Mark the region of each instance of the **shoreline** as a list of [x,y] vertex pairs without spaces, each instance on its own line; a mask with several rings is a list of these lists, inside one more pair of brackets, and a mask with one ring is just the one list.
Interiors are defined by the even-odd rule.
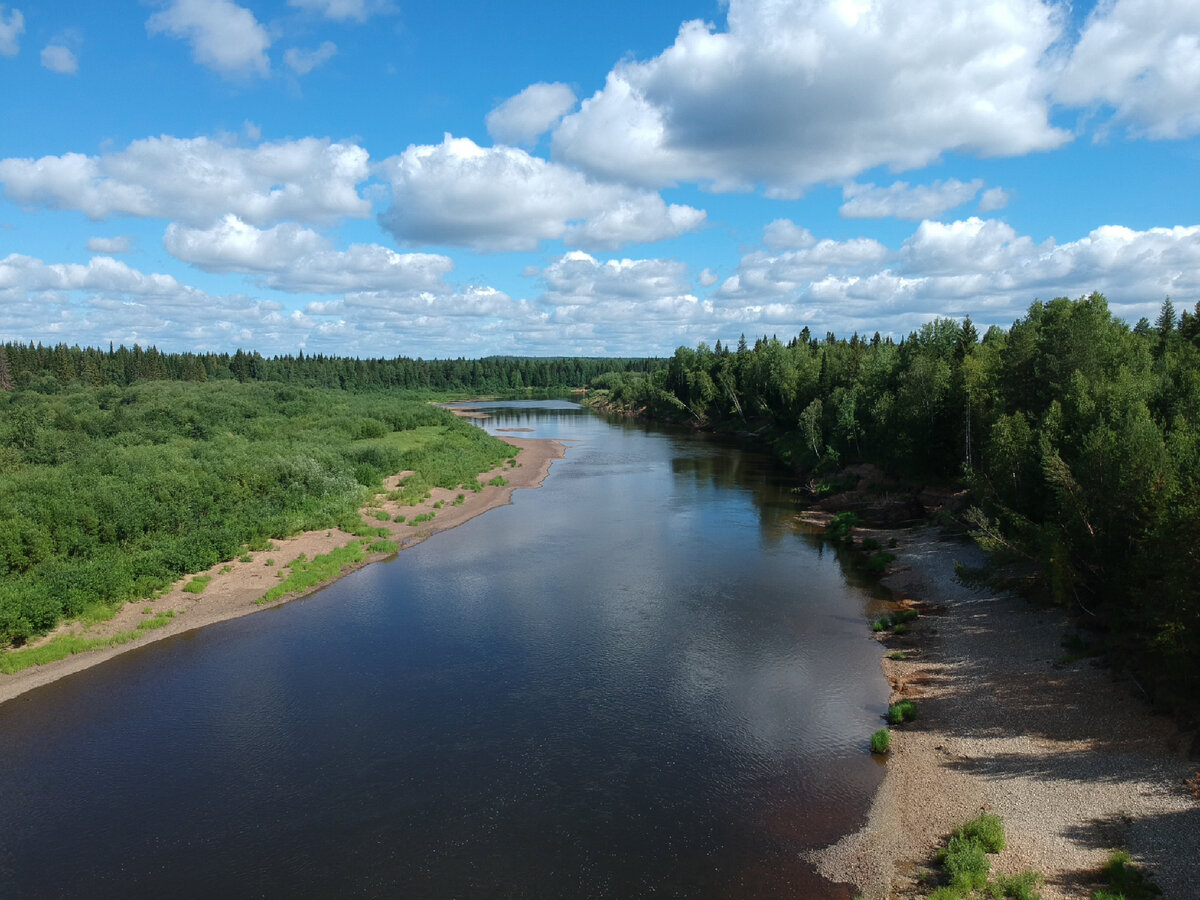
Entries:
[[[111,619],[87,627],[78,622],[63,623],[28,647],[38,646],[58,635],[73,633],[100,638],[136,630],[153,616],[172,615],[167,622],[126,643],[79,652],[61,659],[0,676],[0,705],[34,689],[102,663],[128,651],[205,626],[270,609],[310,595],[357,569],[395,556],[390,553],[372,553],[360,562],[343,566],[339,574],[313,586],[264,604],[255,602],[274,586],[282,569],[302,554],[311,559],[361,539],[335,528],[304,533],[271,542],[271,549],[248,553],[250,560],[235,559],[183,578],[157,598],[127,602]],[[501,440],[520,449],[516,468],[502,465],[477,476],[484,485],[479,493],[433,487],[431,497],[413,506],[401,506],[383,497],[407,472],[385,478],[384,489],[364,510],[384,509],[389,515],[387,523],[364,514],[367,524],[388,528],[399,552],[511,502],[513,491],[540,488],[554,461],[564,457],[566,446],[560,440],[496,435]],[[195,576],[213,576],[203,593],[189,593],[182,590]],[[434,518],[417,527],[393,521],[397,514],[410,518],[425,513],[434,513]],[[485,484],[498,474],[509,482],[502,486]],[[461,505],[453,505],[459,493],[466,493]]]
[[[921,610],[908,635],[881,639],[881,667],[893,690],[889,703],[908,698],[918,705],[918,719],[893,729],[887,772],[861,829],[807,857],[830,881],[855,884],[865,898],[925,896],[923,876],[936,875],[934,853],[954,828],[981,811],[998,814],[1004,822],[1009,846],[992,860],[993,874],[1014,874],[1032,869],[1045,875],[1042,900],[1089,897],[1101,885],[1098,872],[1112,850],[1126,849],[1169,898],[1200,897],[1194,874],[1195,835],[1200,833],[1200,804],[1185,781],[1196,776],[1200,762],[1188,758],[1188,737],[1167,718],[1153,713],[1128,680],[1086,658],[1071,661],[1059,641],[1073,626],[1061,609],[1042,608],[1012,596],[972,591],[954,581],[954,559],[975,565],[983,558],[977,547],[957,543],[934,528],[886,530],[855,529],[856,534],[897,541],[896,560],[882,581],[897,601]],[[889,660],[887,650],[916,650],[907,660]]]

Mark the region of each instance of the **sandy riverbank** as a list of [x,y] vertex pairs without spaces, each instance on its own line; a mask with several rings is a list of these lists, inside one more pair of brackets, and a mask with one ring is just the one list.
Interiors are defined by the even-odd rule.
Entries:
[[[317,591],[323,584],[268,604],[255,603],[276,584],[282,568],[304,553],[309,559],[342,547],[357,538],[338,529],[305,533],[273,543],[273,548],[248,554],[249,562],[238,559],[217,565],[202,574],[213,578],[201,595],[182,591],[193,575],[182,579],[160,598],[126,604],[111,620],[86,627],[76,623],[65,623],[42,640],[73,631],[89,638],[108,637],[138,629],[138,624],[170,610],[175,614],[165,626],[151,630],[130,643],[80,653],[9,675],[0,675],[0,704],[34,688],[101,663],[131,649],[190,630],[277,606]],[[418,505],[402,507],[380,495],[366,510],[383,510],[390,515],[385,523],[369,513],[364,516],[368,524],[386,527],[402,551],[435,534],[453,528],[493,508],[510,503],[513,491],[540,487],[555,459],[562,458],[566,449],[560,441],[500,436],[501,440],[520,448],[516,467],[501,466],[478,477],[484,483],[501,474],[508,482],[506,486],[485,485],[479,493],[466,491],[461,505],[453,505],[459,491],[434,488],[431,497]],[[423,513],[433,513],[435,518],[416,527],[392,521],[399,513],[411,519]],[[342,575],[369,563],[388,558],[387,554],[374,554],[358,565],[343,567]],[[386,480],[385,489],[394,488],[405,472]],[[439,510],[433,505],[440,501],[444,504]]]
[[919,720],[894,730],[888,772],[862,829],[812,857],[820,872],[831,880],[856,884],[867,898],[923,896],[928,891],[918,881],[952,828],[984,809],[1002,816],[1008,832],[1008,848],[993,861],[993,872],[1010,873],[1033,869],[1046,875],[1043,899],[1091,898],[1099,868],[1113,849],[1124,848],[1149,869],[1167,898],[1200,898],[1197,864],[1200,806],[1185,781],[1195,776],[1200,763],[1186,755],[1190,741],[1165,718],[1152,714],[1132,683],[1086,659],[1067,663],[1060,642],[1070,623],[1059,611],[1039,609],[1017,598],[976,593],[954,582],[954,559],[976,565],[980,558],[977,548],[948,540],[934,528],[874,533],[885,542],[896,537],[898,561],[883,582],[898,595],[929,607],[906,637],[888,639],[882,649],[916,650],[911,660],[881,662],[896,700],[907,696],[918,704]]

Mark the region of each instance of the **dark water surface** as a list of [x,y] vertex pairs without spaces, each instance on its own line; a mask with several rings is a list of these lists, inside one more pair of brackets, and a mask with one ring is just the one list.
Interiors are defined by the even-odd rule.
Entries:
[[487,428],[528,428],[570,444],[540,490],[517,492],[513,503],[340,581],[305,600],[154,644],[0,706],[0,897],[774,897],[848,897],[815,877],[798,855],[858,826],[881,774],[864,747],[886,705],[887,691],[863,616],[872,598],[847,582],[834,555],[793,529],[792,485],[767,457],[714,441],[630,423],[610,423],[564,402],[495,409]]

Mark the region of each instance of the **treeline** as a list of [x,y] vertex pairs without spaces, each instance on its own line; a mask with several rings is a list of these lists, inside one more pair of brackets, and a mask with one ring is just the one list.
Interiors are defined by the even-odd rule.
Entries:
[[388,474],[412,469],[425,484],[448,487],[473,486],[476,476],[514,454],[512,447],[443,409],[391,392],[354,393],[281,384],[240,384],[236,381],[196,384],[147,381],[129,387],[72,385],[51,396],[33,391],[0,391],[0,645],[20,643],[60,621],[149,596],[179,578],[291,533],[339,525],[356,533],[365,528],[357,511]]
[[[59,344],[53,347],[12,342],[0,346],[0,391],[18,387],[50,394],[69,384],[126,386],[141,381],[159,380],[201,382],[225,380],[244,382],[274,382],[348,390],[387,388],[411,391],[497,393],[532,390],[550,392],[585,387],[593,378],[606,371],[650,372],[664,364],[662,360],[641,358],[622,359],[494,356],[481,359],[424,360],[404,357],[369,359],[320,355],[272,356],[238,350],[234,353],[163,353],[152,347],[84,348]],[[6,371],[10,388],[3,387]]]
[[800,469],[830,473],[849,461],[872,461],[897,476],[959,478],[971,489],[973,531],[986,548],[997,551],[994,577],[1072,608],[1104,627],[1114,650],[1129,662],[1148,692],[1164,704],[1200,711],[1200,373],[1200,308],[1178,315],[1169,299],[1154,324],[1144,319],[1132,329],[1112,315],[1103,295],[1035,303],[1009,331],[994,327],[981,337],[970,321],[935,320],[902,340],[800,336],[785,343],[763,337],[752,346],[679,348],[664,370],[647,375],[615,373],[594,380],[614,405],[707,426],[759,432],[771,440],[780,456]]

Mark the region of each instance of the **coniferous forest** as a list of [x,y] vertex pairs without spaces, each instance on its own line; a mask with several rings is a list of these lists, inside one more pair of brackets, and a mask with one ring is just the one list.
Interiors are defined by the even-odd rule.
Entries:
[[869,461],[900,478],[957,481],[969,490],[971,507],[965,518],[975,538],[993,554],[988,580],[1070,609],[1096,628],[1113,655],[1161,706],[1197,713],[1200,690],[1200,307],[1178,314],[1168,299],[1154,324],[1144,319],[1131,328],[1113,316],[1103,295],[1034,303],[1009,331],[993,327],[981,336],[970,321],[935,320],[902,340],[803,334],[785,343],[773,337],[727,346],[680,348],[664,369],[652,374],[612,373],[595,381],[613,407],[707,427],[757,433],[771,442],[780,457],[802,471],[830,477],[849,462]]

